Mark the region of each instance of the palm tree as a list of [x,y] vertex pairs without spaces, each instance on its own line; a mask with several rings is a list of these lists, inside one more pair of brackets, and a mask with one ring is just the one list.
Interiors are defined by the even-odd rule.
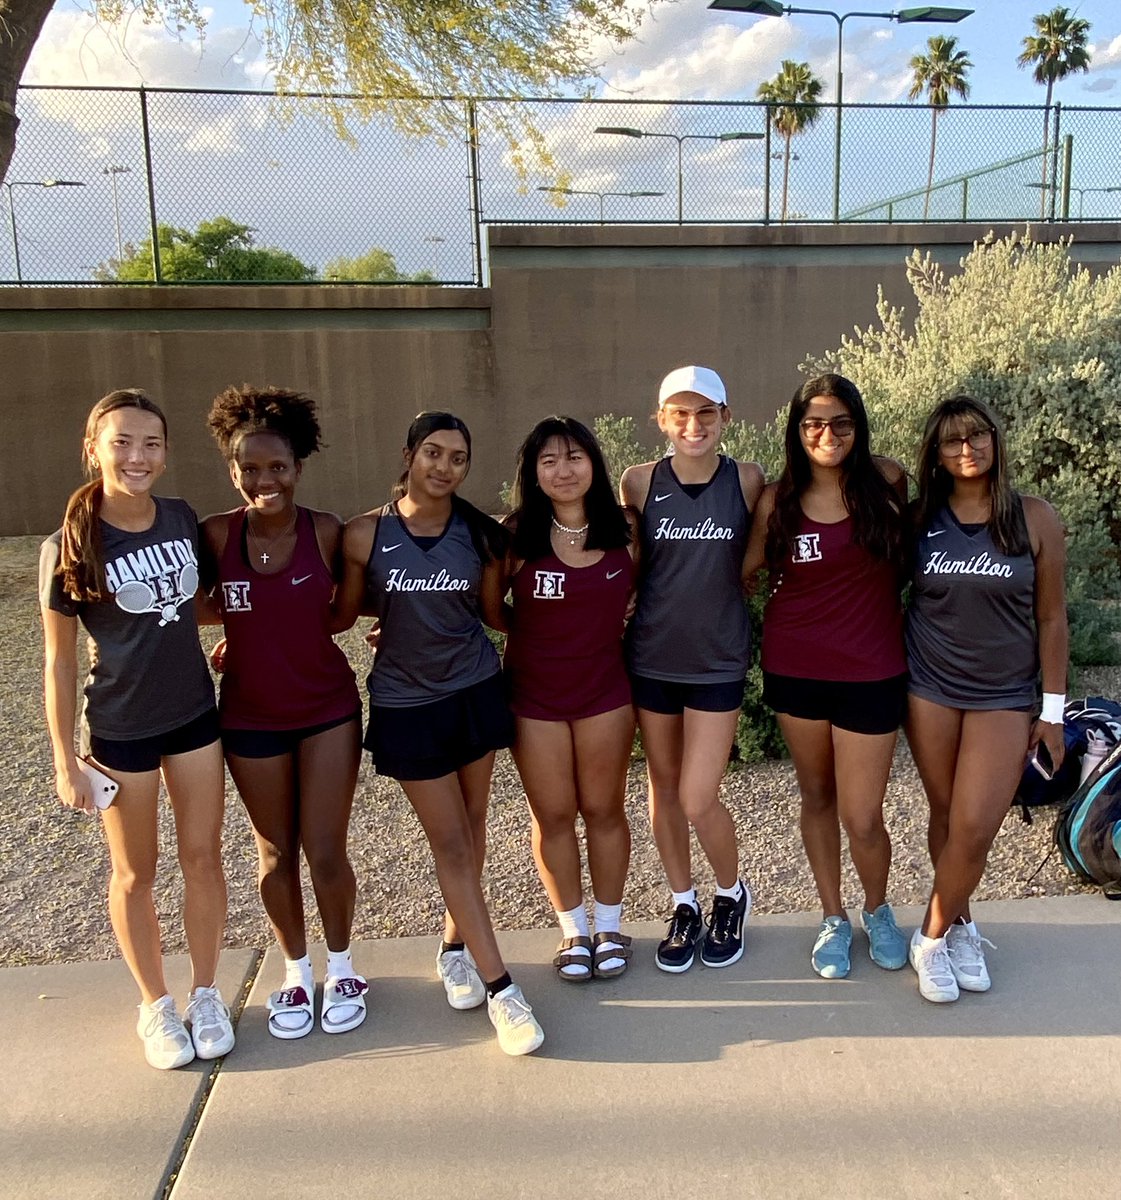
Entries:
[[913,73],[913,80],[908,95],[911,100],[917,99],[925,90],[931,110],[932,123],[927,188],[924,202],[923,221],[927,221],[928,216],[935,164],[937,124],[941,112],[947,108],[952,94],[956,94],[963,100],[967,99],[970,88],[966,76],[973,65],[966,52],[957,49],[957,37],[933,36],[928,39],[926,55],[915,54],[908,63]]
[[808,63],[783,60],[779,73],[773,79],[760,84],[756,95],[770,106],[769,118],[785,140],[781,221],[785,223],[788,207],[788,192],[792,137],[807,130],[816,122],[821,112],[818,102],[823,89],[822,81],[814,75]]
[[1053,89],[1055,83],[1078,71],[1085,72],[1089,71],[1090,55],[1087,47],[1090,25],[1086,19],[1072,17],[1067,7],[1056,7],[1048,13],[1033,16],[1034,34],[1023,39],[1023,52],[1018,56],[1017,63],[1022,69],[1034,65],[1033,76],[1035,82],[1047,85],[1044,111],[1041,198],[1041,216],[1045,215],[1047,191],[1049,120]]

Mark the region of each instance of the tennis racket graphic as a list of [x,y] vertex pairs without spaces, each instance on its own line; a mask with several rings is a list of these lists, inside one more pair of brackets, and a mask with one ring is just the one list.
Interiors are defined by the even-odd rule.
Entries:
[[122,585],[115,593],[115,601],[123,611],[137,615],[159,611],[161,618],[159,624],[161,628],[170,622],[179,620],[178,608],[193,600],[199,581],[197,567],[193,564],[187,564],[181,568],[176,582],[177,594],[161,599],[154,587],[143,581],[131,581]]

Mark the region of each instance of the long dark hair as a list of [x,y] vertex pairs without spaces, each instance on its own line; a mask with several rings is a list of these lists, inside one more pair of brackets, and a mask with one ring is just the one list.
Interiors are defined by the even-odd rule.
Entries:
[[513,494],[514,510],[509,523],[514,527],[513,548],[518,558],[529,560],[540,558],[551,552],[551,525],[554,514],[552,503],[538,484],[537,461],[547,443],[555,437],[567,446],[576,445],[587,455],[592,467],[592,480],[584,499],[585,515],[588,525],[584,548],[606,550],[627,546],[630,541],[630,529],[623,509],[616,498],[602,453],[594,434],[585,425],[571,417],[554,415],[541,420],[531,431],[520,448]]
[[915,506],[917,531],[926,530],[935,516],[947,503],[953,488],[953,478],[942,465],[939,446],[950,421],[959,421],[964,434],[991,430],[993,462],[989,472],[991,507],[988,529],[993,540],[1003,554],[1012,556],[1028,553],[1030,542],[1021,501],[1011,485],[1003,434],[995,413],[981,401],[966,395],[956,395],[939,403],[927,419],[918,458],[918,496]]
[[[470,464],[472,442],[469,429],[462,419],[446,411],[432,410],[419,413],[410,425],[406,439],[406,459],[404,469],[395,484],[392,495],[395,501],[407,494],[409,472],[417,449],[431,433],[441,431],[457,431],[464,437]],[[451,499],[453,513],[458,513],[467,525],[474,548],[483,564],[504,556],[508,543],[507,533],[498,522],[453,492]]]
[[803,517],[800,500],[812,479],[811,465],[800,438],[800,423],[811,401],[816,398],[835,398],[844,404],[855,424],[851,448],[842,465],[842,494],[846,510],[853,519],[853,541],[880,560],[902,566],[903,551],[903,513],[900,498],[878,468],[871,453],[868,419],[860,392],[850,380],[832,372],[809,380],[798,389],[790,403],[785,434],[785,465],[776,487],[775,506],[769,521],[766,542],[766,562],[772,571],[780,570],[791,554]]
[[140,389],[119,389],[104,395],[92,408],[87,419],[83,441],[82,466],[89,481],[74,491],[68,500],[62,525],[61,550],[58,570],[64,592],[76,601],[94,603],[103,599],[107,590],[99,518],[103,496],[103,484],[100,472],[90,452],[90,446],[96,439],[102,419],[116,409],[132,407],[155,414],[162,424],[165,440],[167,436],[167,421],[162,409]]

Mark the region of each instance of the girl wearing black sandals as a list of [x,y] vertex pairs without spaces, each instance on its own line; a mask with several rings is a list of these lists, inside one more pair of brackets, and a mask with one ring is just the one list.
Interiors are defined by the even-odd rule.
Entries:
[[[626,773],[636,724],[622,646],[626,610],[634,585],[637,537],[626,512],[616,501],[601,451],[591,431],[570,417],[549,417],[535,426],[520,450],[516,481],[510,580],[513,604],[505,662],[516,726],[513,751],[531,809],[534,857],[563,935],[554,964],[562,980],[579,981],[623,974],[630,956],[630,938],[620,932],[623,894],[630,854],[630,834],[624,808]],[[594,944],[585,911],[575,821],[584,818],[594,899]]]
[[[90,410],[83,445],[83,464],[92,480],[70,496],[62,529],[43,543],[40,564],[40,601],[44,632],[46,713],[54,755],[58,796],[72,809],[95,812],[89,767],[110,776],[120,789],[101,815],[112,864],[108,906],[118,944],[142,995],[137,1030],[150,1065],[164,1070],[226,1054],[234,1045],[234,1030],[214,981],[227,911],[220,841],[223,812],[223,774],[213,687],[198,638],[194,601],[198,583],[196,515],[184,501],[153,496],[153,489],[166,466],[167,426],[162,410],[141,391],[126,389],[107,394]],[[158,920],[152,894],[158,854],[157,807],[161,774],[173,807],[179,860],[184,879],[184,923],[194,979],[186,1011],[189,1033],[165,984]],[[96,646],[96,658],[85,686],[80,757],[74,752],[79,620]]]
[[207,569],[224,623],[220,712],[225,757],[254,827],[258,849],[260,895],[285,959],[285,980],[268,1001],[268,1030],[275,1037],[287,1040],[304,1037],[314,1026],[314,982],[307,946],[300,869],[301,847],[306,858],[324,929],[328,952],[320,1021],[325,1033],[344,1033],[365,1020],[367,981],[354,969],[349,946],[357,883],[345,847],[359,762],[361,705],[352,670],[330,633],[342,525],[335,515],[296,506],[294,495],[304,461],[321,446],[315,402],[297,392],[247,387],[226,389],[212,404],[208,421],[245,506],[207,518],[202,527]]
[[366,743],[378,773],[399,780],[429,839],[446,908],[444,941],[437,956],[437,971],[453,1009],[472,1009],[485,1002],[502,1051],[515,1055],[531,1053],[545,1037],[519,987],[510,980],[498,948],[479,882],[485,858],[486,819],[495,750],[512,744],[512,720],[506,706],[498,657],[480,620],[500,626],[506,536],[499,525],[455,494],[470,466],[471,443],[466,424],[448,412],[424,412],[414,420],[407,435],[403,470],[390,505],[348,521],[343,538],[344,574],[337,601],[336,629],[349,628],[364,607],[379,619],[377,654],[367,684],[372,701]]

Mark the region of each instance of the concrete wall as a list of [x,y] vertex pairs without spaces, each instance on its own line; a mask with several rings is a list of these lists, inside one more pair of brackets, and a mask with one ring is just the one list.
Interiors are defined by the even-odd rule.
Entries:
[[[211,396],[231,382],[276,383],[305,390],[320,402],[328,449],[306,467],[300,499],[348,515],[383,501],[398,470],[405,429],[420,408],[448,408],[464,417],[474,433],[474,463],[464,494],[484,505],[495,505],[501,482],[512,478],[516,447],[536,419],[555,411],[589,420],[606,411],[634,415],[653,449],[658,441],[648,420],[660,378],[672,367],[693,360],[713,366],[726,378],[735,416],[765,420],[793,394],[804,357],[838,346],[840,336],[874,321],[877,285],[894,304],[913,304],[903,262],[916,245],[952,267],[989,226],[497,227],[490,231],[491,288],[260,287],[0,288],[0,384],[6,435],[0,445],[0,534],[47,532],[58,524],[67,494],[79,482],[78,445],[86,412],[100,394],[120,386],[141,386],[166,405],[173,439],[164,491],[185,495],[201,513],[232,506],[237,499],[203,421]],[[1074,257],[1100,270],[1118,262],[1121,225],[1046,226],[1032,232],[1048,239],[1075,231]]]

